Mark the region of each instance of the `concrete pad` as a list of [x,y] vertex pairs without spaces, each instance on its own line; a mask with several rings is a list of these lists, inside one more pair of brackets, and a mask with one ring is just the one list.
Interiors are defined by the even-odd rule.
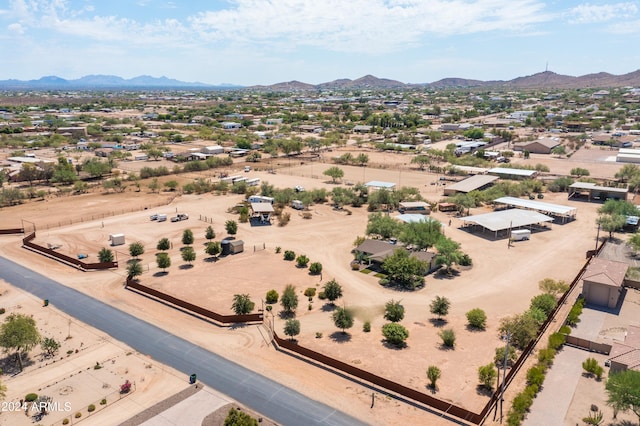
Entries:
[[215,393],[212,389],[206,388],[201,391],[167,409],[155,417],[141,424],[143,426],[165,426],[188,425],[197,425],[201,424],[205,417],[219,408],[232,402],[231,400],[225,399],[221,394]]

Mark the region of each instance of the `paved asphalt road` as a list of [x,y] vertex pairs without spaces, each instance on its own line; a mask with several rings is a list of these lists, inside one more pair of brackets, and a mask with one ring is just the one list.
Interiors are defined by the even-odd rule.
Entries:
[[[196,373],[201,382],[229,396],[239,402],[283,425],[365,425],[360,421],[317,401],[311,399],[266,377],[256,373],[146,322],[73,289],[62,285],[38,273],[0,256],[0,278],[42,299],[48,299],[53,306],[69,315],[102,331],[160,362],[185,373],[185,382],[189,373]],[[86,273],[89,280],[91,273]]]

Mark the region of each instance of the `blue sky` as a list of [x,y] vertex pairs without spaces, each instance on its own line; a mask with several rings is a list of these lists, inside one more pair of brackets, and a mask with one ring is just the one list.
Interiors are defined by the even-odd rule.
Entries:
[[141,75],[163,76],[194,82],[252,85],[297,80],[314,84],[345,78],[355,79],[368,74],[409,83],[431,82],[447,77],[487,80],[506,80],[543,71],[548,61],[550,71],[574,76],[603,71],[620,75],[640,68],[640,1],[508,0],[208,0],[190,1],[140,0],[0,0],[0,79],[34,79],[49,75],[72,79],[91,74],[108,74],[129,78]]

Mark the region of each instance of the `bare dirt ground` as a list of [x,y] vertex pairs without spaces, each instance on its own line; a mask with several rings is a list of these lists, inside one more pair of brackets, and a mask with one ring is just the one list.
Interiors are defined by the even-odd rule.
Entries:
[[[245,253],[208,262],[203,251],[205,222],[197,220],[202,215],[210,219],[219,239],[225,235],[224,222],[238,217],[227,212],[242,196],[189,195],[180,197],[159,208],[171,198],[169,193],[153,194],[129,191],[122,194],[93,194],[61,198],[2,210],[0,227],[18,226],[22,217],[38,224],[38,242],[61,244],[60,251],[72,255],[86,253],[95,260],[99,249],[108,246],[108,235],[124,232],[128,242],[143,241],[147,251],[141,258],[146,270],[140,281],[214,310],[230,312],[233,293],[248,293],[258,306],[268,289],[283,290],[286,284],[294,284],[299,292],[297,315],[301,322],[300,343],[422,391],[426,391],[426,368],[436,364],[443,370],[436,396],[478,412],[489,398],[477,390],[477,367],[492,361],[495,348],[501,346],[496,329],[501,318],[527,309],[531,297],[539,293],[538,282],[545,277],[570,281],[585,260],[585,252],[595,245],[597,205],[565,199],[567,194],[546,194],[545,201],[578,207],[577,220],[564,225],[553,225],[549,231],[534,233],[530,241],[516,243],[508,249],[507,240],[496,240],[464,231],[458,219],[436,212],[432,216],[445,224],[445,234],[462,244],[462,249],[471,256],[475,265],[452,278],[427,277],[425,288],[410,293],[380,287],[376,277],[350,270],[352,242],[366,230],[367,210],[350,208],[351,216],[324,205],[312,206],[312,219],[304,219],[291,209],[291,221],[286,227],[240,224],[237,238],[245,241]],[[371,389],[357,381],[348,380],[273,349],[264,328],[256,326],[228,328],[217,327],[122,288],[125,273],[124,266],[115,271],[82,273],[20,248],[17,237],[1,237],[0,253],[36,270],[46,270],[49,276],[156,324],[220,354],[372,424],[430,424],[449,423],[421,409],[375,392],[375,406],[371,409]],[[387,168],[344,166],[343,182],[390,181],[402,186],[415,186],[431,202],[443,199],[441,186],[431,184],[438,176],[417,170],[410,163],[410,155],[367,151],[371,162]],[[280,167],[275,175],[260,171],[246,174],[281,187],[334,188],[322,174],[331,164],[280,159]],[[344,297],[337,303],[355,309],[356,323],[345,338],[332,323],[329,308],[315,296],[310,305],[302,293],[307,286],[319,288],[333,277],[344,287]],[[381,333],[383,305],[391,299],[400,300],[407,310],[402,324],[409,329],[408,347],[399,351],[384,346]],[[428,305],[436,295],[446,296],[453,303],[444,327],[456,330],[456,349],[443,351],[437,334],[442,328],[430,315]],[[323,263],[322,281],[286,261],[274,249],[279,246]],[[172,265],[166,275],[159,274],[154,259],[155,245],[162,236],[172,240]],[[192,267],[185,267],[180,257],[181,235],[185,228],[194,230],[197,258]],[[476,306],[487,311],[489,328],[483,332],[467,331],[465,313]],[[150,222],[148,217],[152,212],[172,214],[178,211],[190,214],[189,222]],[[610,175],[609,164],[576,162],[569,167],[587,167],[594,176]],[[136,212],[96,219],[96,214],[117,209]],[[127,246],[115,247],[122,264],[128,259]],[[275,315],[275,329],[281,332],[284,321]],[[363,321],[371,321],[372,332],[362,332]],[[559,159],[552,172],[565,166],[566,160]],[[484,209],[473,209],[472,214],[488,212]],[[73,225],[59,227],[66,219]],[[346,149],[331,153],[341,155]]]

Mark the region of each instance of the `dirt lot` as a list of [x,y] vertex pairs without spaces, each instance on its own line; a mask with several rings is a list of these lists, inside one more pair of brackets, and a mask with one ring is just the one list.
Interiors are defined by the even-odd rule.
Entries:
[[[445,224],[445,234],[462,244],[462,249],[472,257],[474,266],[451,278],[428,277],[424,288],[411,293],[379,287],[376,277],[349,269],[353,240],[364,233],[367,216],[365,208],[351,209],[351,216],[324,205],[311,207],[312,219],[304,219],[291,209],[291,221],[286,227],[240,224],[237,238],[245,241],[245,253],[208,262],[203,251],[205,222],[197,219],[203,215],[211,220],[218,239],[224,236],[224,221],[237,218],[226,211],[243,196],[189,195],[171,200],[171,195],[128,192],[121,194],[92,194],[23,205],[3,211],[0,227],[18,226],[22,217],[38,224],[38,243],[62,244],[59,250],[70,255],[85,253],[94,261],[99,249],[108,245],[109,234],[124,233],[128,242],[143,241],[147,251],[141,258],[146,269],[141,282],[219,311],[230,312],[233,293],[249,293],[257,305],[271,287],[281,292],[287,284],[294,284],[300,293],[297,316],[301,321],[300,343],[422,391],[426,391],[428,365],[438,365],[443,373],[436,396],[478,412],[489,397],[477,391],[477,367],[489,363],[500,342],[496,331],[500,318],[526,310],[531,297],[539,292],[537,282],[546,277],[570,281],[584,261],[585,251],[595,246],[597,204],[566,200],[566,194],[547,194],[545,201],[578,207],[577,220],[564,225],[553,225],[549,231],[534,233],[530,241],[520,242],[508,248],[506,240],[496,240],[464,231],[459,220],[438,212],[432,216]],[[20,249],[17,237],[2,237],[1,253],[39,271],[46,269],[49,276],[128,311],[277,380],[373,424],[435,424],[439,421],[426,411],[377,394],[375,407],[371,409],[371,390],[357,382],[350,381],[274,350],[262,327],[219,328],[123,289],[124,268],[107,272],[83,273]],[[346,182],[382,180],[418,187],[428,200],[441,200],[443,187],[431,184],[438,176],[412,169],[409,155],[368,152],[372,162],[390,168],[344,167]],[[247,174],[280,187],[333,188],[321,174],[330,164],[283,161],[275,175],[260,171]],[[338,303],[356,310],[356,323],[345,338],[330,321],[330,309],[315,297],[310,308],[302,293],[307,286],[319,288],[333,277],[344,287],[344,296]],[[380,331],[384,304],[391,299],[401,300],[407,311],[403,323],[410,331],[407,348],[398,351],[384,346]],[[454,329],[457,337],[455,350],[441,350],[438,324],[434,322],[427,306],[436,295],[446,296],[453,303],[445,327]],[[323,263],[322,279],[307,274],[274,252],[277,246]],[[154,258],[156,242],[165,236],[172,241],[172,265],[167,275],[157,274]],[[185,228],[194,230],[197,258],[192,267],[185,267],[180,257],[181,235]],[[464,313],[478,306],[486,311],[489,319],[486,332],[467,331]],[[181,211],[190,215],[189,222],[150,222],[148,216],[155,212],[171,215]],[[609,163],[574,163],[571,167],[587,167],[593,175],[610,174]],[[127,246],[117,247],[118,260],[124,263],[128,257]],[[553,173],[569,161],[548,159]],[[117,210],[135,212],[95,219],[97,215]],[[363,321],[371,321],[372,333],[362,332]],[[275,328],[282,331],[283,321],[275,316]],[[74,222],[70,226],[57,227],[65,221]],[[472,214],[489,211],[477,208]]]

